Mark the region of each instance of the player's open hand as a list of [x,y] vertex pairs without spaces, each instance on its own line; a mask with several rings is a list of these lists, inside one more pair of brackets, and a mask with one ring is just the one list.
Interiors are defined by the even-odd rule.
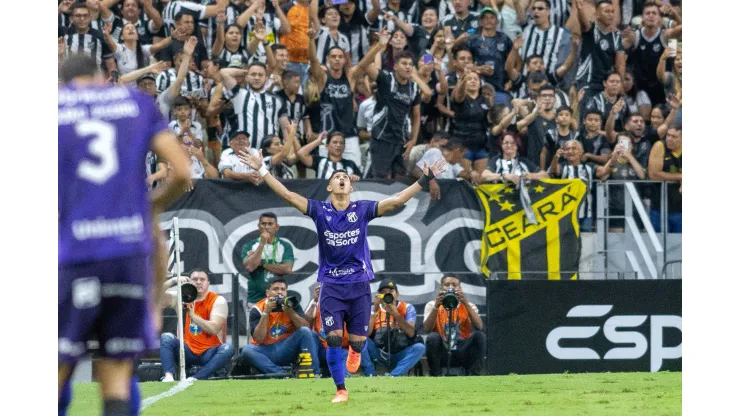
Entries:
[[440,174],[446,171],[446,167],[445,166],[446,162],[443,158],[439,158],[428,167],[425,161],[423,165],[422,170],[425,176],[429,176],[431,171],[431,175],[435,178]]
[[240,150],[238,156],[239,160],[246,164],[251,168],[255,170],[259,170],[263,164],[263,158],[260,151],[256,151],[253,153],[249,149],[248,153]]

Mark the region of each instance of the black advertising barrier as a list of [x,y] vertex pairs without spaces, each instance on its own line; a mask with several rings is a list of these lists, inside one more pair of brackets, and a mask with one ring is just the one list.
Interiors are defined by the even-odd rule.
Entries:
[[[265,184],[256,186],[249,183],[226,180],[194,180],[194,190],[185,194],[159,218],[162,229],[169,230],[174,216],[179,217],[181,257],[181,270],[187,272],[195,268],[209,270],[212,291],[222,295],[231,303],[234,278],[236,274],[241,299],[246,299],[246,274],[240,256],[243,246],[249,241],[259,237],[257,222],[260,214],[269,210],[277,215],[280,227],[278,236],[292,244],[295,258],[293,273],[287,277],[289,288],[299,295],[304,309],[311,298],[311,287],[315,284],[318,265],[318,250],[316,230],[312,220],[284,202]],[[477,273],[483,218],[477,196],[469,184],[453,180],[439,180],[442,200],[430,200],[428,192],[419,192],[403,207],[371,222],[367,230],[373,266],[376,274],[375,286],[385,277],[396,279],[401,300],[414,304],[421,322],[425,303],[436,297],[442,272],[458,272],[469,299],[481,308],[485,308],[485,285],[483,275]],[[382,200],[395,194],[407,187],[407,183],[384,181],[361,181],[353,185],[352,199]],[[284,184],[292,191],[311,199],[327,200],[326,180],[285,180]],[[241,312],[240,332],[245,333],[244,316]],[[394,271],[393,275],[383,275],[383,271]],[[172,256],[170,268],[175,264]]]
[[487,361],[489,374],[538,374],[572,372],[642,372],[663,370],[682,371],[681,346],[682,280],[519,281],[511,280],[488,280],[487,285]]

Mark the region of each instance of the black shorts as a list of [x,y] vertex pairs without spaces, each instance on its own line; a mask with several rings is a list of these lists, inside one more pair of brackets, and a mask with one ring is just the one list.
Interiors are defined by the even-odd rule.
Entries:
[[372,178],[379,179],[388,178],[395,174],[406,175],[406,170],[403,158],[404,147],[402,143],[392,143],[373,139],[370,144],[371,162],[370,171]]

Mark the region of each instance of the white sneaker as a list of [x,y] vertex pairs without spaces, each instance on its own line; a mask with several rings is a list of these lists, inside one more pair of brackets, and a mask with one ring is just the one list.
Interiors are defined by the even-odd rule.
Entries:
[[191,382],[197,381],[197,379],[193,377],[189,377],[184,381]]
[[174,382],[174,379],[172,375],[168,374],[166,374],[162,380],[162,382]]

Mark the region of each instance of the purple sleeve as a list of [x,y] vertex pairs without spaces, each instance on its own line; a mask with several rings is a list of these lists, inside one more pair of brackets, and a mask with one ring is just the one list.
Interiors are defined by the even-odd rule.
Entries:
[[321,209],[321,205],[319,201],[310,199],[308,199],[308,208],[306,214],[304,214],[308,216],[315,220],[316,220],[317,216]]
[[377,211],[378,201],[358,201],[358,214],[359,212],[364,219],[368,222],[376,218],[377,216]]

